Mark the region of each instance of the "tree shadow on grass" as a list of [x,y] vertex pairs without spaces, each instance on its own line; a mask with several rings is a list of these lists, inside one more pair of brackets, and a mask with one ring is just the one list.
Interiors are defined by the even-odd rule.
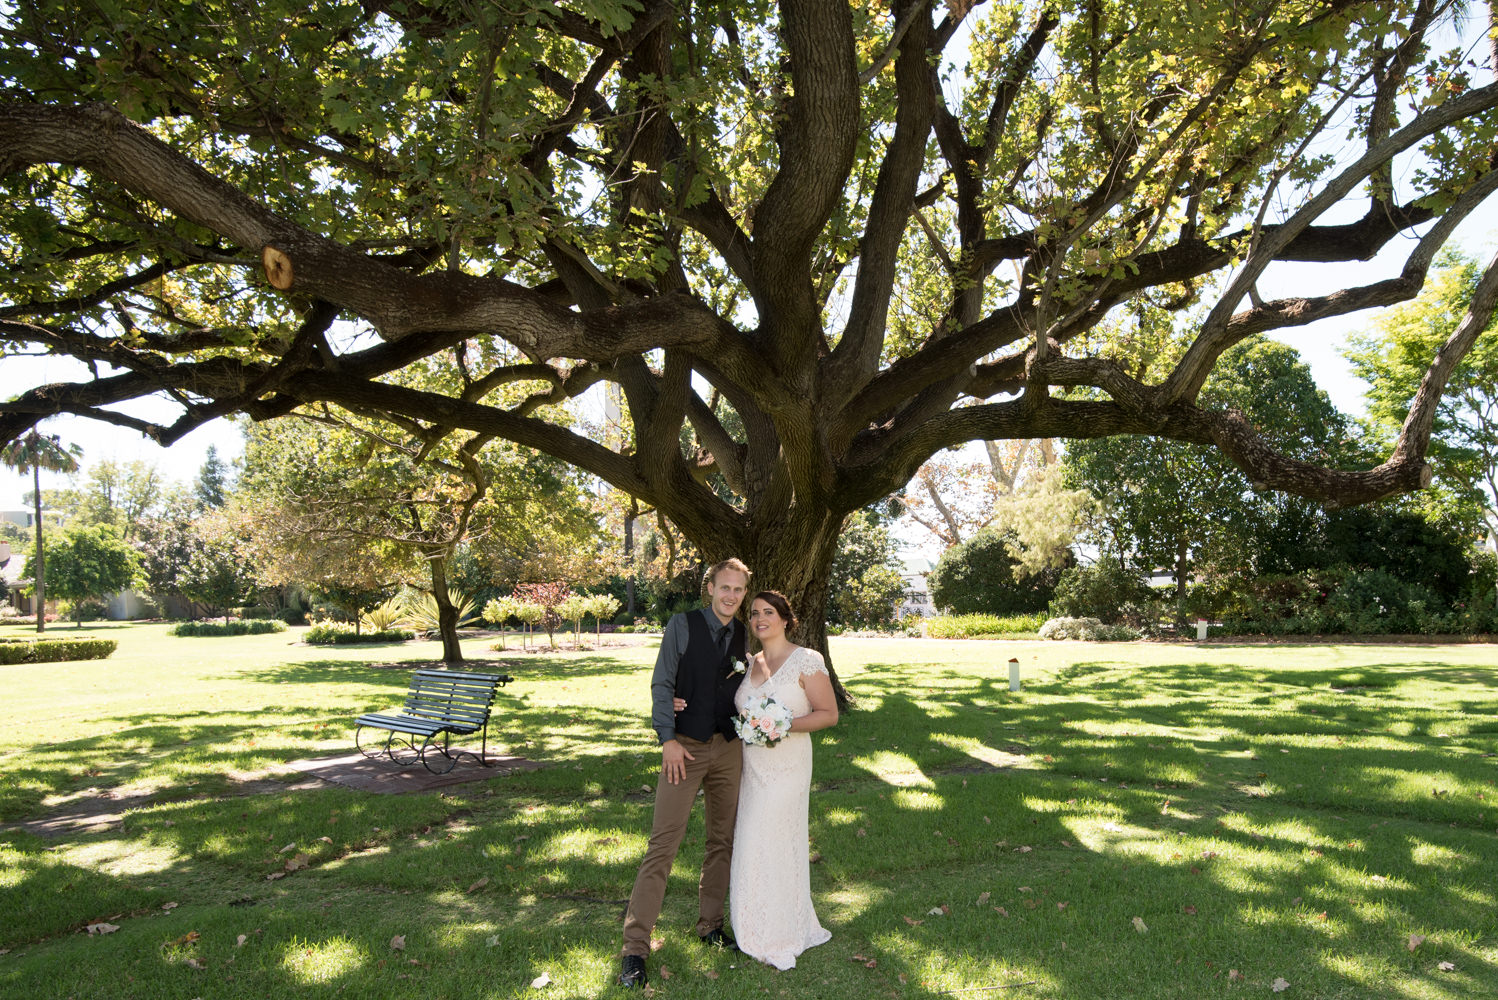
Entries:
[[[1010,693],[1003,678],[894,666],[851,682],[863,705],[818,738],[812,820],[814,894],[834,941],[802,955],[794,982],[800,995],[926,994],[1034,979],[1045,996],[1116,996],[1119,983],[1151,981],[1156,995],[1210,996],[1284,976],[1306,995],[1371,995],[1375,988],[1347,969],[1372,969],[1389,984],[1450,956],[1467,982],[1494,984],[1498,973],[1473,945],[1491,924],[1494,853],[1474,849],[1471,804],[1429,795],[1431,813],[1414,815],[1393,775],[1442,760],[1433,722],[1391,696],[1378,704],[1377,721],[1410,729],[1389,747],[1362,744],[1367,697],[1261,678],[1254,670],[1199,666],[1081,671],[1065,681]],[[572,765],[418,796],[376,797],[336,789],[235,800],[162,803],[130,815],[123,835],[141,850],[157,849],[177,859],[152,871],[151,884],[198,887],[190,916],[158,915],[149,944],[204,929],[201,953],[212,968],[231,959],[244,995],[288,995],[306,987],[289,950],[340,938],[363,944],[318,984],[320,990],[460,992],[478,976],[522,989],[540,965],[563,956],[615,954],[621,910],[645,844],[657,758],[642,708],[592,706],[585,685],[571,704],[516,704],[510,716],[518,731]],[[669,884],[655,965],[678,970],[674,986],[736,998],[785,987],[782,975],[751,965],[708,965],[691,934],[703,835],[697,809]],[[75,936],[46,943],[56,962],[10,963],[7,982],[38,995],[79,974]],[[119,720],[151,727],[152,748],[168,752],[185,737],[212,755],[237,727],[144,715]],[[134,968],[122,944],[91,940],[92,967]],[[185,968],[155,972],[158,992],[185,993],[197,973]],[[265,928],[265,960],[228,943],[250,926]],[[1400,936],[1406,926],[1431,935],[1418,952],[1407,951]],[[283,712],[327,719],[327,706],[294,705]],[[409,935],[408,951],[391,959],[390,934]],[[387,672],[371,671],[364,682],[383,695]],[[297,853],[308,854],[308,868],[284,872]],[[985,767],[1000,750],[1021,763]],[[1227,983],[1225,969],[1243,969],[1246,983]],[[1340,767],[1344,779],[1322,777],[1322,763]],[[420,984],[395,984],[397,973],[422,976]],[[1350,794],[1345,811],[1327,787]],[[128,739],[99,747],[125,754]],[[1297,747],[1294,735],[1326,742]]]

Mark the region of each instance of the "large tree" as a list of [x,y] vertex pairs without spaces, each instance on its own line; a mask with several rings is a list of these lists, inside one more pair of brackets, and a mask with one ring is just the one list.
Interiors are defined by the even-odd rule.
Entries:
[[[1450,53],[1431,48],[1471,6],[1451,0],[1299,0],[916,2],[603,0],[539,6],[381,0],[141,5],[101,3],[20,3],[0,20],[0,182],[6,202],[0,338],[89,362],[88,375],[26,391],[0,406],[0,441],[62,411],[137,427],[167,443],[232,410],[263,421],[319,401],[507,439],[568,460],[669,516],[710,560],[737,553],[794,602],[819,646],[828,568],[846,515],[901,488],[929,455],[968,440],[1144,434],[1214,446],[1265,487],[1351,504],[1423,486],[1431,421],[1451,368],[1470,348],[1498,298],[1498,263],[1488,268],[1464,320],[1432,362],[1387,460],[1363,470],[1334,470],[1282,453],[1238,414],[1204,405],[1198,394],[1222,352],[1249,334],[1412,298],[1437,250],[1498,186],[1493,143],[1498,87],[1459,39]],[[1146,380],[1082,344],[1111,311],[1174,310],[1208,298],[1192,344],[1160,380]],[[623,452],[548,420],[538,408],[603,382],[619,385],[635,445]],[[1308,298],[1263,299],[1259,282],[1272,263],[1363,262],[1386,247],[1405,256],[1399,276],[1373,280],[1350,268]],[[412,388],[386,376],[430,356],[447,356],[463,378],[451,393]],[[115,406],[151,393],[178,404],[177,418],[158,423]],[[536,390],[526,401],[493,403],[490,391],[523,380]]]

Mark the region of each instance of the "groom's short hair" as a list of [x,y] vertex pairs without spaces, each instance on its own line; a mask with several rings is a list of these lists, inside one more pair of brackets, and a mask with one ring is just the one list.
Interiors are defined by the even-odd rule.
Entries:
[[724,570],[733,570],[743,573],[746,578],[746,583],[752,577],[752,573],[746,564],[734,556],[711,565],[707,570],[704,577],[703,588],[705,593],[710,591],[715,582],[717,575]]

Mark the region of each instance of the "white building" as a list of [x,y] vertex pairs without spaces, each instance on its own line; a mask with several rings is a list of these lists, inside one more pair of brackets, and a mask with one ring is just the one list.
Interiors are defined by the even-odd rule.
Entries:
[[938,613],[931,599],[927,582],[927,577],[934,567],[930,560],[920,556],[902,558],[901,574],[904,590],[902,603],[897,610],[897,618],[901,619],[910,615],[917,615],[921,617],[932,617]]

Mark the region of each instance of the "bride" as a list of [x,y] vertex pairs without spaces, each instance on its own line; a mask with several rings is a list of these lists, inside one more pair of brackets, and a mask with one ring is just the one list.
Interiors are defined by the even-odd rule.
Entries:
[[790,735],[772,747],[743,744],[744,760],[730,877],[731,924],[741,951],[779,969],[793,968],[801,951],[828,941],[832,935],[819,924],[811,901],[808,850],[808,800],[812,768],[812,746],[809,733],[836,724],[839,712],[828,672],[820,653],[791,643],[785,634],[796,622],[786,597],[774,591],[763,591],[752,600],[749,627],[763,648],[752,660],[734,701],[741,713],[749,699],[770,696],[789,709],[793,717]]

